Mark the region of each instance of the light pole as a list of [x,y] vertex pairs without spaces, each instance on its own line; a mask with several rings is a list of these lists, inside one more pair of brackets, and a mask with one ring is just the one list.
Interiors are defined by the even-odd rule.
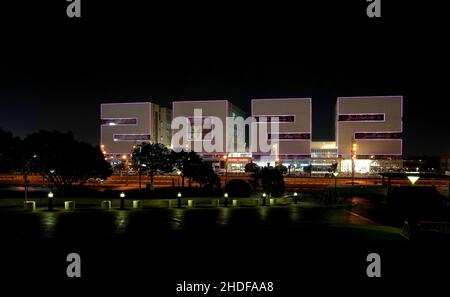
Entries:
[[47,196],[48,196],[48,210],[51,211],[53,210],[53,200],[54,194],[50,191]]
[[177,205],[178,203],[177,207],[180,208],[181,208],[181,204],[182,200],[181,202],[182,193],[180,192],[178,192],[177,195]]
[[124,204],[125,196],[126,196],[124,192],[121,192],[120,195],[120,209],[123,210],[124,208]]
[[337,177],[339,173],[335,171],[334,173],[333,171],[334,181],[334,192],[336,198],[337,196]]
[[227,183],[227,179],[228,165],[228,152],[227,154],[223,156],[223,157],[225,164],[225,185],[224,183],[225,187]]
[[128,159],[126,155],[123,155],[122,157],[125,170],[126,170],[126,186],[128,186]]
[[139,169],[139,189],[141,189],[142,177],[142,168],[145,168],[146,166],[146,164],[142,164],[140,165],[138,171]]
[[352,162],[352,186],[354,185],[355,171],[355,164],[357,149],[357,145],[355,141],[353,139],[352,144],[351,156]]
[[263,206],[266,206],[266,200],[267,194],[265,193],[262,194],[263,200]]
[[180,180],[181,170],[177,170],[176,174],[177,172],[177,187],[179,191],[180,188]]
[[228,204],[228,197],[229,197],[228,193],[224,193],[224,206],[227,206]]

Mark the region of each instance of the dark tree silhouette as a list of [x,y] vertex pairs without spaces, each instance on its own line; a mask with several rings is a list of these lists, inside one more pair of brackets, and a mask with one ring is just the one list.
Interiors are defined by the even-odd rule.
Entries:
[[251,188],[249,184],[245,180],[239,179],[231,179],[225,186],[225,191],[229,196],[230,197],[250,197],[251,192]]
[[168,173],[173,171],[174,167],[173,161],[171,157],[171,152],[165,145],[158,143],[144,143],[140,145],[137,145],[133,151],[132,156],[133,163],[137,164],[143,168],[142,171],[147,171],[150,177],[151,185],[154,181],[154,176],[159,172],[164,173]]
[[57,131],[49,131],[41,130],[41,131],[29,134],[24,140],[25,152],[25,159],[30,167],[30,171],[40,174],[48,179],[58,188],[64,192],[65,189],[75,184],[82,185],[90,178],[98,178],[105,179],[111,175],[112,171],[109,164],[105,159],[99,147],[94,147],[89,144],[75,140],[72,133],[64,133]]
[[173,150],[171,152],[171,161],[177,171],[179,170],[181,174],[180,173],[182,180],[182,188],[184,188],[184,182],[185,178],[184,169],[183,167],[186,161],[188,154],[188,153],[183,150],[177,152]]
[[246,173],[254,173],[260,170],[259,166],[255,163],[251,162],[245,165],[245,169],[244,169]]
[[212,168],[211,164],[203,161],[194,169],[196,169],[192,177],[192,179],[200,185],[200,187],[213,188],[220,188],[220,178],[215,172]]
[[201,187],[220,188],[220,179],[217,175],[212,168],[211,164],[204,162],[201,158],[197,153],[192,151],[188,152],[181,151],[179,152],[172,151],[171,155],[173,164],[176,169],[181,171],[182,181],[184,187],[184,179],[186,176],[189,180],[189,187],[191,187],[191,182],[193,181],[198,183]]
[[274,168],[264,167],[258,172],[252,175],[254,180],[254,184],[262,187],[265,192],[275,197],[283,196],[285,187],[284,179],[282,173],[278,170]]
[[12,133],[6,131],[0,128],[0,172],[4,173],[17,172],[21,171],[24,165],[25,159],[24,161],[23,142],[19,137],[14,137]]

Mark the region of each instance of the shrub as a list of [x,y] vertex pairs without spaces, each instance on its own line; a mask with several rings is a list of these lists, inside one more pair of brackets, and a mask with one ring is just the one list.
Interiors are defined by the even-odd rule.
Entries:
[[245,181],[241,179],[231,179],[225,186],[225,192],[228,193],[229,197],[249,197],[251,193],[251,188],[249,184]]

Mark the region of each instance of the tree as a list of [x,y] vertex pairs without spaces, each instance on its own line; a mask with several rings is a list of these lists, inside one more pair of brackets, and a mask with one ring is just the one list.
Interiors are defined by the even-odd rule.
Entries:
[[285,186],[284,179],[282,173],[278,170],[274,168],[264,167],[258,172],[252,175],[254,180],[254,184],[261,186],[266,193],[270,194],[275,197],[284,195]]
[[109,164],[105,159],[99,147],[94,147],[90,144],[74,140],[72,132],[64,133],[57,131],[49,131],[41,130],[41,131],[29,134],[24,140],[25,151],[24,158],[31,171],[39,174],[51,181],[53,185],[64,192],[66,188],[75,184],[82,185],[90,178],[98,178],[105,179],[111,175],[112,171]]
[[187,158],[188,153],[183,150],[177,152],[173,150],[171,152],[171,161],[177,171],[180,171],[180,173],[182,180],[182,186],[184,189],[184,181],[185,177],[183,167]]
[[197,153],[192,151],[188,152],[182,151],[178,152],[172,151],[171,155],[173,164],[176,169],[181,171],[182,179],[182,184],[184,188],[184,179],[186,176],[189,180],[189,187],[191,187],[191,182],[193,181],[198,183],[202,187],[220,188],[220,180],[219,176],[215,173],[211,165],[201,159],[201,158]]
[[173,171],[174,167],[171,156],[171,151],[164,145],[160,143],[144,143],[140,145],[137,145],[133,151],[132,156],[132,161],[139,166],[144,167],[143,171],[147,171],[150,177],[151,185],[154,181],[154,176],[159,172],[167,173]]
[[260,170],[259,166],[255,163],[251,162],[245,165],[245,169],[244,169],[246,173],[254,173]]
[[279,172],[280,170],[280,173],[285,174],[288,172],[288,168],[285,166],[281,164],[277,164],[275,167],[275,170],[276,168]]
[[183,176],[186,176],[189,180],[189,187],[191,187],[191,181],[195,179],[195,178],[200,179],[199,173],[202,172],[200,167],[204,166],[203,165],[203,162],[201,158],[196,152],[192,151],[188,152],[184,155],[184,156],[182,168]]
[[249,184],[245,180],[239,179],[231,179],[225,186],[225,191],[229,196],[230,197],[250,197],[251,192],[251,188]]
[[23,150],[23,142],[19,137],[14,137],[12,133],[6,131],[0,128],[0,172],[7,173],[21,171],[24,165]]
[[216,174],[211,165],[212,164],[202,161],[199,165],[195,167],[195,171],[193,172],[192,179],[200,185],[200,187],[215,188],[220,188],[220,177]]

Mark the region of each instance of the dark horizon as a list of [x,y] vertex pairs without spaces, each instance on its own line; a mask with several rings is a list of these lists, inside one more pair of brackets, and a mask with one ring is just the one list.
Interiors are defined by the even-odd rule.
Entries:
[[[422,90],[422,85],[414,83],[414,78],[395,64],[386,69],[391,60],[376,62],[371,69],[362,68],[366,59],[361,57],[314,55],[288,50],[283,54],[282,50],[260,50],[255,54],[238,49],[224,56],[224,49],[211,49],[201,54],[138,56],[65,56],[18,56],[3,63],[0,92],[3,104],[0,126],[21,137],[40,129],[72,130],[77,138],[97,145],[99,141],[99,103],[116,102],[150,101],[163,106],[171,107],[171,102],[178,100],[196,100],[227,99],[248,113],[251,98],[313,97],[313,140],[334,139],[334,112],[337,97],[354,96],[404,95],[404,123],[405,155],[441,155],[450,152],[450,140],[437,138],[448,131],[445,119],[446,112],[441,99],[444,95],[437,89]],[[429,78],[423,82],[431,83]],[[264,55],[269,51],[272,55]]]
[[[48,18],[49,24],[58,24],[58,33],[39,22],[16,35],[2,49],[0,76],[0,126],[20,136],[41,129],[72,130],[77,138],[95,144],[99,144],[99,103],[113,102],[148,101],[170,107],[172,100],[192,100],[227,99],[249,113],[251,98],[311,97],[313,101],[313,139],[334,139],[334,106],[338,96],[402,95],[404,99],[404,155],[450,155],[450,138],[446,137],[450,127],[448,122],[446,79],[441,73],[449,67],[448,46],[443,37],[445,29],[442,18],[436,17],[420,23],[414,22],[418,13],[426,14],[431,7],[416,7],[383,3],[383,16],[379,20],[369,19],[365,16],[366,1],[321,7],[303,8],[310,18],[303,18],[305,13],[293,17],[297,12],[275,7],[252,15],[245,6],[236,11],[230,6],[213,14],[195,18],[196,14],[177,14],[165,22],[164,8],[159,16],[152,15],[151,20],[140,14],[129,23],[123,21],[116,23],[114,17],[123,12],[111,5],[104,14],[92,6],[86,6],[86,15],[78,20]],[[230,24],[228,14],[231,10],[236,20]],[[264,15],[273,16],[266,22],[260,22]],[[206,26],[203,21],[208,21],[210,31],[200,30]],[[124,10],[126,16],[136,11]],[[148,31],[154,23],[157,30]],[[56,13],[55,6],[49,13]],[[31,48],[29,42],[36,42]]]

